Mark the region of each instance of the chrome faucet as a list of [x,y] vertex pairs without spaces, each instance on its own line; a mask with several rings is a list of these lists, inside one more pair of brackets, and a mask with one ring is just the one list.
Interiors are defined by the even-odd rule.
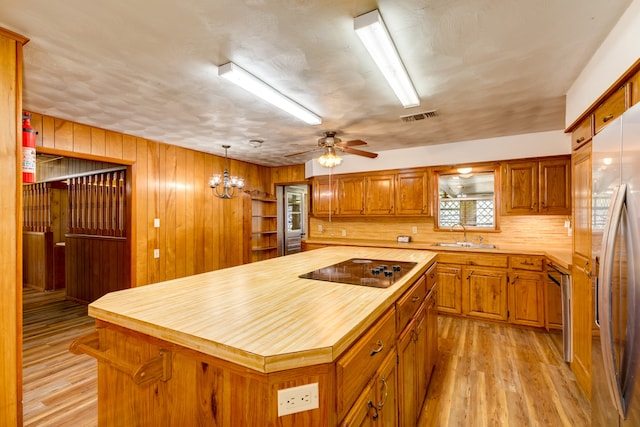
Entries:
[[[462,227],[463,231],[463,242],[461,243],[466,244],[467,242],[467,240],[466,227],[460,222],[456,224],[452,225],[450,230],[452,233],[454,229],[457,225],[458,226]],[[456,243],[460,243],[457,240],[456,238]]]

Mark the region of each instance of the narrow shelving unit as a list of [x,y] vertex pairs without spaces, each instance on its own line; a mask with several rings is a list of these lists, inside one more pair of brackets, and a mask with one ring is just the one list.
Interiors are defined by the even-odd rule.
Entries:
[[251,204],[252,226],[251,236],[252,262],[268,259],[276,257],[278,253],[277,246],[277,202],[276,198],[264,193],[251,193]]

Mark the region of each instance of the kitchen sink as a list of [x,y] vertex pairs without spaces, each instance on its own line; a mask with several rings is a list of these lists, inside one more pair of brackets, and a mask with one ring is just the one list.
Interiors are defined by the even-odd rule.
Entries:
[[444,242],[434,243],[434,246],[443,247],[453,247],[464,248],[487,249],[496,249],[496,246],[492,244],[476,244],[468,242],[462,242],[452,243]]

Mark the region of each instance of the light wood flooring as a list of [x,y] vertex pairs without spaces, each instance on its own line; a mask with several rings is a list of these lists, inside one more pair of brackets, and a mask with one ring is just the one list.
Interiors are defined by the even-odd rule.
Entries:
[[[531,330],[446,316],[439,316],[439,341],[440,355],[418,426],[590,426],[590,406],[577,386],[574,376],[562,359],[548,334]],[[73,339],[92,330],[94,321],[86,315],[87,307],[64,300],[64,291],[42,293],[24,289],[24,426],[97,426],[97,388],[95,360],[85,355],[74,355],[68,352],[68,346]]]
[[23,294],[23,402],[24,426],[52,427],[57,426],[77,426],[88,427],[97,425],[97,361],[86,355],[73,355],[68,350],[69,344],[77,337],[92,331],[94,327],[94,320],[87,316],[87,307],[65,300],[64,290],[49,292],[41,292],[25,288]]
[[475,321],[449,316],[439,316],[439,357],[423,409],[419,426],[570,426],[581,427],[590,425],[590,405],[553,342],[555,338],[544,332],[504,325]]

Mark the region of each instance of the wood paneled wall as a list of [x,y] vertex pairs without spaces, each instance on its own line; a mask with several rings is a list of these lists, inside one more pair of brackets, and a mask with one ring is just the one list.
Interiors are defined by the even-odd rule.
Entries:
[[2,331],[0,335],[0,425],[5,426],[22,425],[22,295],[21,291],[22,275],[22,229],[21,134],[22,86],[22,46],[29,40],[22,36],[0,28],[0,158],[2,162],[2,178],[0,182],[0,208],[3,218],[0,222],[0,288],[0,323]]
[[[447,242],[454,242],[456,238],[462,241],[462,231],[459,227],[453,232],[447,231],[434,231],[434,217],[420,218],[381,218],[355,219],[333,218],[331,222],[326,219],[322,219],[311,217],[309,227],[309,239],[325,239],[329,238],[346,239],[384,240],[394,241],[398,235],[409,235],[414,242],[424,243]],[[536,216],[501,216],[500,221],[500,232],[478,231],[467,230],[467,239],[477,239],[481,234],[484,243],[518,245],[524,242],[537,246],[553,246],[571,248],[571,239],[563,225],[567,217],[560,215],[538,215]],[[417,226],[418,234],[412,234],[412,226]],[[346,237],[342,237],[342,230],[346,231]],[[322,232],[318,231],[322,224]]]
[[[134,286],[147,284],[214,270],[243,262],[242,248],[238,240],[238,230],[242,228],[244,210],[241,199],[224,200],[214,197],[207,183],[211,174],[222,171],[225,165],[225,158],[154,141],[110,131],[32,112],[32,125],[37,132],[37,151],[129,165],[130,178],[128,190],[134,195],[131,208],[132,222],[132,278]],[[279,170],[230,159],[230,169],[233,174],[245,177],[247,191],[256,190],[272,192],[273,175],[286,177],[304,175],[304,166]],[[233,242],[235,251],[229,253],[220,242]],[[160,228],[154,228],[154,218],[160,219]],[[154,258],[154,249],[160,249],[160,258]]]
[[81,303],[89,303],[109,292],[128,288],[129,274],[125,266],[129,265],[126,259],[128,252],[126,246],[126,239],[113,237],[82,235],[71,235],[67,236],[65,251],[65,258],[74,260],[66,265],[66,294],[68,298]]
[[53,234],[51,231],[39,232],[23,232],[23,285],[42,291],[54,289],[54,249]]

